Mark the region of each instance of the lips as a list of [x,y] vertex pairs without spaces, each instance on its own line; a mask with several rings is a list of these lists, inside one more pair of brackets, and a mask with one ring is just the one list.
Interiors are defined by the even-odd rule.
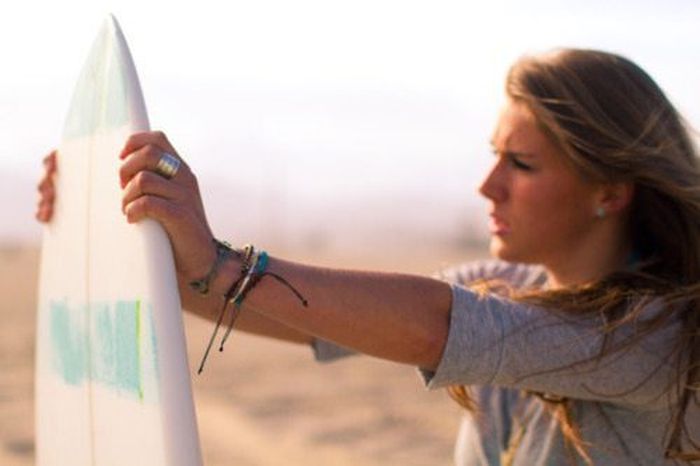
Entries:
[[507,222],[497,215],[492,213],[490,216],[491,219],[489,225],[489,229],[491,234],[500,236],[508,234],[510,231],[510,227]]

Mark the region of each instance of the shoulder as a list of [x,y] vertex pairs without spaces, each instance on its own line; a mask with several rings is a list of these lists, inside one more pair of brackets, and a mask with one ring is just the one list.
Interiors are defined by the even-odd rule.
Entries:
[[501,280],[515,287],[540,287],[546,282],[546,276],[544,268],[538,265],[515,263],[498,260],[481,260],[464,263],[443,270],[436,274],[437,277],[448,282],[462,285],[466,285],[481,280]]

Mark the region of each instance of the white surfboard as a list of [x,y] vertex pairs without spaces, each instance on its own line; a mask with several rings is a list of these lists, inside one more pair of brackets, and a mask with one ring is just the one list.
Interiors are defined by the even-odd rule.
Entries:
[[191,389],[182,318],[171,246],[161,226],[150,219],[130,226],[121,212],[121,192],[118,175],[120,151],[129,134],[150,128],[140,86],[128,47],[114,17],[110,16],[100,31],[77,84],[57,158],[55,218],[44,230],[39,286],[36,369],[36,400],[37,466],[169,465],[196,466],[202,463]]

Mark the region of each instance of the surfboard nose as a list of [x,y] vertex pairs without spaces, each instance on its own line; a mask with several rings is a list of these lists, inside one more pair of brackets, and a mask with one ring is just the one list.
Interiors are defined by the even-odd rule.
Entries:
[[125,44],[126,42],[120,24],[116,17],[113,13],[109,13],[105,19],[103,24],[103,28],[109,31],[113,35],[120,38]]
[[107,15],[106,22],[110,24],[116,29],[120,29],[119,26],[119,24],[114,14],[112,13],[110,13]]
[[102,129],[112,129],[129,124],[130,132],[147,130],[149,126],[140,84],[135,69],[132,56],[117,19],[113,14],[109,14],[104,21],[82,70],[76,86],[66,120],[63,135],[64,139],[75,139]]

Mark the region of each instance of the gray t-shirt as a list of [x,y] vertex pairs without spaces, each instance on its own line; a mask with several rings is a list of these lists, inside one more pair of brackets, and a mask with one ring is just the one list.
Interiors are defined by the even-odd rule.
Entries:
[[[594,319],[568,318],[533,306],[517,303],[495,295],[480,295],[466,286],[479,279],[500,279],[517,288],[541,288],[546,280],[543,268],[495,261],[472,262],[446,271],[441,276],[452,284],[453,298],[448,339],[439,365],[435,371],[420,371],[427,388],[436,389],[455,384],[470,386],[479,406],[479,415],[466,415],[460,429],[455,450],[455,464],[461,466],[550,466],[571,464],[558,426],[541,400],[526,391],[542,393],[551,398],[565,397],[573,400],[573,415],[587,445],[587,451],[595,465],[670,465],[676,463],[664,460],[666,433],[669,420],[669,404],[673,390],[667,390],[675,374],[668,355],[679,327],[670,326],[628,349],[582,364],[575,364],[597,355],[602,343],[602,336]],[[318,340],[314,346],[317,359],[326,360],[343,355],[348,351]],[[692,403],[686,416],[692,438],[700,439],[700,418],[697,407]],[[622,338],[634,330],[632,325],[619,331],[618,338]],[[657,306],[649,305],[647,313],[664,312]]]

